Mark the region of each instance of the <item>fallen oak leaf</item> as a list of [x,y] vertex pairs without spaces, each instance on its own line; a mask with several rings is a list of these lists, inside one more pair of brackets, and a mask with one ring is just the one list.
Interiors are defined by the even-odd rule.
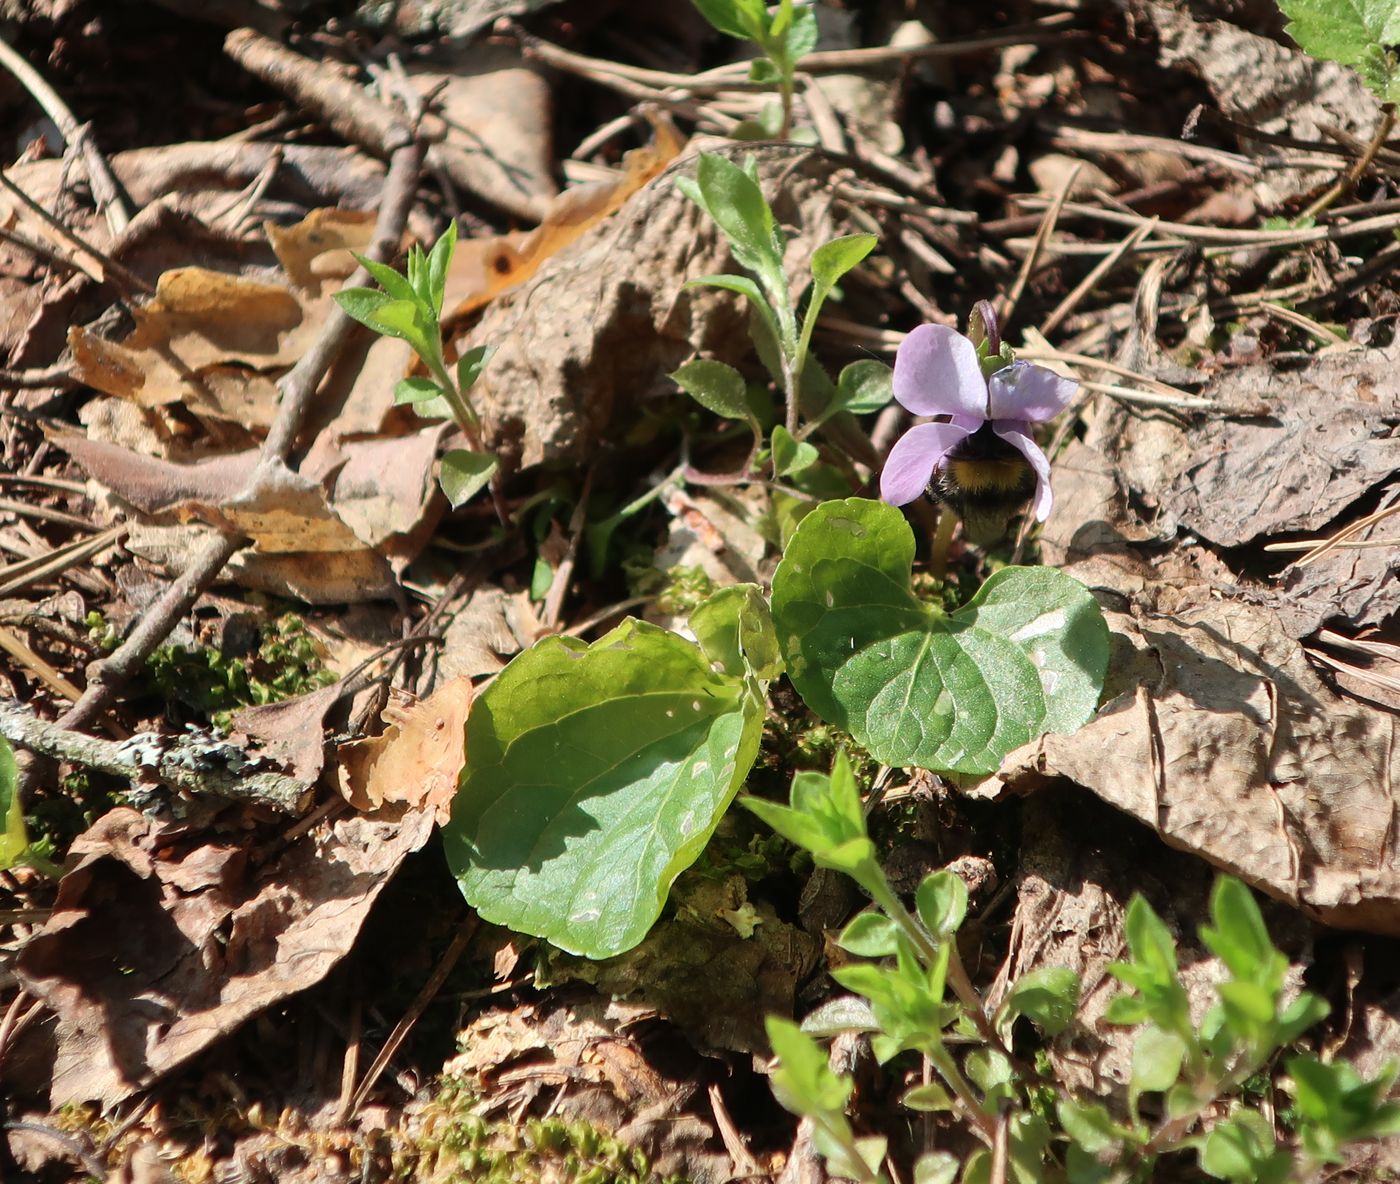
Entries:
[[383,716],[392,722],[381,735],[339,745],[337,779],[342,796],[356,809],[370,814],[389,804],[404,803],[413,808],[431,809],[439,826],[448,821],[465,755],[465,727],[472,700],[471,680],[462,676],[444,683],[428,697],[402,710],[390,704]]
[[242,840],[192,844],[188,826],[117,806],[74,841],[70,851],[77,861],[60,884],[57,901],[46,925],[30,939],[16,964],[16,975],[33,996],[43,999],[58,1016],[50,1104],[95,1101],[107,1107],[170,1074],[253,1016],[319,981],[350,951],[373,902],[407,855],[421,847],[432,831],[429,813],[405,811],[383,818],[346,817],[303,834],[267,866],[253,867]]
[[133,308],[134,329],[121,341],[109,341],[84,326],[71,326],[68,335],[74,378],[103,392],[149,409],[179,403],[197,417],[237,421],[259,433],[266,430],[277,407],[275,380],[307,351],[331,307],[330,293],[355,267],[350,251],[367,249],[373,215],[337,210],[316,210],[290,229],[267,226],[268,238],[287,279],[280,281],[195,267],[168,269],[158,280],[154,298]]

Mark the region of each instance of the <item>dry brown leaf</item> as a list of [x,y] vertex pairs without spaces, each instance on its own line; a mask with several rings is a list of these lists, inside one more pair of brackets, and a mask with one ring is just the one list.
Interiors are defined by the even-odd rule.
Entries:
[[446,306],[453,311],[444,319],[444,330],[450,338],[458,321],[504,292],[529,280],[545,260],[579,238],[587,230],[622,207],[629,198],[658,175],[683,151],[686,142],[667,117],[658,113],[651,116],[654,132],[652,144],[627,152],[618,179],[593,182],[566,189],[550,205],[540,225],[532,232],[521,232],[460,243],[448,275]]
[[234,713],[232,719],[234,742],[241,744],[245,738],[254,743],[250,747],[277,760],[287,773],[311,786],[318,779],[324,764],[327,733],[326,715],[347,695],[343,681],[278,702],[246,707]]
[[237,557],[227,572],[245,586],[293,594],[317,604],[387,595],[393,586],[392,574],[407,565],[423,548],[444,507],[433,477],[437,449],[446,429],[441,424],[421,426],[411,437],[383,440],[345,441],[325,433],[297,474],[281,466],[258,466],[258,454],[251,451],[182,465],[74,434],[52,437],[102,489],[151,520],[133,523],[127,549],[163,565],[180,566],[194,535],[173,523],[199,521],[251,536],[254,550]]
[[1103,455],[1076,444],[1055,467],[1056,511],[1041,542],[1046,559],[1101,592],[1114,642],[1104,706],[1086,727],[1071,737],[1051,735],[1008,755],[1001,771],[975,790],[981,796],[1034,789],[1057,777],[1068,778],[1153,828],[1168,844],[1192,852],[1327,924],[1400,935],[1400,866],[1393,786],[1400,784],[1400,749],[1396,716],[1337,694],[1327,685],[1273,609],[1247,602],[1225,567],[1204,548],[1181,547],[1156,571],[1118,524],[1136,526]]
[[155,297],[133,309],[134,329],[122,342],[109,341],[80,324],[69,328],[68,343],[74,358],[73,376],[108,395],[127,399],[147,408],[179,403],[198,417],[231,420],[265,431],[276,409],[275,379],[309,349],[330,306],[330,291],[355,268],[349,251],[367,248],[374,216],[349,211],[319,210],[285,231],[269,224],[268,235],[288,282],[260,279],[197,267],[176,268],[161,275]]
[[[473,390],[488,442],[509,469],[549,462],[581,464],[597,460],[599,445],[650,394],[676,389],[665,377],[696,351],[739,364],[751,357],[745,310],[730,294],[685,287],[687,279],[725,271],[733,264],[714,224],[675,188],[673,173],[693,168],[693,160],[682,160],[565,250],[551,256],[528,283],[492,302],[463,344],[494,346],[496,350]],[[738,159],[751,151],[782,225],[793,228],[785,263],[795,282],[801,282],[812,246],[854,227],[834,213],[830,187],[835,169],[849,166],[818,151],[779,146],[718,147]]]
[[433,811],[439,826],[450,819],[451,805],[465,758],[465,726],[472,699],[472,684],[468,678],[455,678],[438,687],[430,696],[402,710],[392,705],[385,709],[384,717],[390,724],[381,735],[344,744],[337,749],[337,780],[341,793],[352,806],[369,814],[389,804],[401,803]]
[[64,877],[50,920],[24,947],[15,970],[27,990],[58,1014],[51,1105],[95,1101],[107,1107],[169,1074],[260,1011],[320,981],[350,950],[372,903],[406,856],[426,842],[432,826],[430,814],[407,812],[387,819],[343,818],[305,834],[264,868],[250,863],[244,839],[192,844],[187,827],[119,806],[104,816],[70,848],[77,861]]
[[[1400,441],[1392,430],[1400,414],[1400,345],[1380,349],[1357,349],[1319,355],[1292,369],[1269,363],[1222,370],[1205,389],[1207,394],[1232,407],[1256,402],[1268,407],[1268,415],[1245,417],[1208,416],[1187,424],[1165,417],[1114,416],[1114,456],[1129,485],[1159,512],[1153,521],[1160,538],[1170,539],[1183,528],[1221,547],[1235,547],[1301,533],[1327,534],[1392,482],[1400,464]],[[1254,594],[1284,616],[1294,637],[1310,635],[1331,617],[1341,618],[1352,628],[1381,623],[1400,609],[1400,588],[1392,577],[1393,551],[1378,549],[1340,551],[1305,569],[1290,572],[1281,592],[1262,585]],[[1388,536],[1389,523],[1359,538]]]
[[[1131,7],[1134,20],[1145,21],[1159,40],[1159,64],[1170,69],[1184,69],[1204,80],[1224,114],[1267,132],[1288,135],[1303,141],[1325,140],[1330,129],[1339,127],[1365,141],[1374,129],[1381,104],[1354,70],[1331,61],[1323,61],[1267,35],[1248,31],[1227,20],[1202,20],[1198,5],[1178,1],[1174,3],[1155,2]],[[1287,167],[1264,169],[1253,185],[1263,207],[1270,209],[1335,178],[1328,169]],[[1299,151],[1243,137],[1241,142],[1244,152],[1273,158],[1305,155]]]
[[465,605],[452,616],[444,631],[444,639],[438,662],[439,672],[443,678],[464,677],[471,678],[498,673],[509,659],[539,638],[543,629],[528,594],[523,591],[509,593],[499,587],[490,586],[477,589]]
[[424,129],[433,144],[433,156],[466,188],[520,218],[533,222],[544,217],[557,190],[551,176],[552,161],[550,88],[542,73],[512,47],[483,42],[436,53],[431,60],[409,62],[407,72],[421,94],[435,93],[431,113],[425,118]]

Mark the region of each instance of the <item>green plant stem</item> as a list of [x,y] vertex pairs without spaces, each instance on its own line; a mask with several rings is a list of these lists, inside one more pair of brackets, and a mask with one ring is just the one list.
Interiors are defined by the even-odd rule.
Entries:
[[[440,358],[424,358],[440,388],[457,424],[467,439],[470,446],[476,453],[484,451],[479,417],[466,393],[460,390]],[[504,496],[503,481],[499,466],[492,475],[489,484],[495,510],[502,526],[508,526],[510,519],[509,508]]]
[[957,523],[957,518],[948,506],[943,506],[940,511],[930,559],[930,573],[935,580],[942,584],[946,579],[952,537]]
[[1196,1124],[1202,1116],[1222,1096],[1233,1091],[1239,1083],[1253,1074],[1268,1059],[1266,1055],[1252,1057],[1243,1063],[1217,1077],[1204,1079],[1193,1090],[1198,1103],[1185,1114],[1166,1120],[1142,1148],[1140,1154],[1144,1156],[1157,1155],[1174,1149],[1179,1139]]
[[781,80],[779,85],[781,108],[781,120],[778,135],[779,140],[786,140],[790,137],[792,122],[792,114],[794,94],[794,71],[792,65],[788,63],[784,63],[781,73]]
[[[973,986],[962,963],[955,939],[948,938],[949,954],[947,970],[947,982],[966,1009],[984,1041],[1015,1067],[1020,1064],[1000,1036],[986,1013],[984,1002]],[[877,887],[870,886],[872,897],[910,940],[929,966],[938,959],[939,947],[924,928],[908,911],[889,888],[886,882]]]
[[18,864],[29,867],[50,879],[57,881],[63,877],[64,869],[49,859],[30,850],[26,850],[19,856]]
[[858,1184],[880,1184],[880,1177],[869,1170],[854,1141],[849,1128],[845,1124],[832,1122],[825,1114],[809,1115],[814,1126],[820,1127],[829,1138],[844,1149],[851,1163],[863,1171]]
[[967,1119],[977,1134],[989,1147],[993,1146],[996,1134],[996,1121],[982,1111],[975,1093],[942,1041],[934,1040],[920,1048],[963,1106]]

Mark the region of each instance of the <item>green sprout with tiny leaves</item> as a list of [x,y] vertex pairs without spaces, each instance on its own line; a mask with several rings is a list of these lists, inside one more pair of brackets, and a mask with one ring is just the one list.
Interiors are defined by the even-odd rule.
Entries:
[[[766,455],[775,478],[793,478],[815,466],[819,453],[807,437],[840,412],[859,413],[881,409],[891,399],[890,369],[875,360],[861,360],[845,368],[835,384],[810,355],[811,340],[821,310],[843,277],[867,257],[879,240],[872,234],[845,235],[820,245],[812,252],[805,307],[795,296],[784,269],[785,235],[761,189],[752,159],[743,167],[718,154],[700,154],[694,176],[677,177],[677,187],[715,222],[728,242],[732,256],[748,275],[710,275],[690,281],[687,286],[710,286],[744,295],[751,307],[751,328],[759,357],[766,364],[784,401],[783,422],[773,427]],[[763,443],[761,426],[742,374],[724,362],[694,358],[671,376],[698,403],[722,417],[747,422],[755,437],[751,463],[760,457]]]
[[916,889],[912,911],[895,894],[878,860],[850,764],[842,753],[829,775],[803,771],[794,777],[789,806],[747,796],[739,800],[822,867],[850,875],[873,901],[835,940],[853,958],[830,974],[848,992],[819,1007],[800,1027],[780,1018],[769,1019],[768,1032],[777,1061],[771,1085],[781,1105],[812,1122],[814,1143],[833,1173],[866,1184],[886,1184],[887,1140],[880,1134],[858,1135],[849,1112],[853,1084],[833,1073],[818,1040],[845,1031],[865,1033],[881,1065],[909,1052],[922,1056],[935,1078],[904,1092],[901,1104],[909,1111],[945,1114],[983,1146],[961,1160],[944,1150],[926,1153],[896,1177],[940,1184],[986,1184],[998,1146],[1005,1147],[1001,1177],[1019,1184],[1136,1184],[1151,1180],[1165,1156],[1192,1153],[1205,1176],[1235,1184],[1301,1184],[1342,1159],[1347,1142],[1400,1135],[1400,1104],[1386,1100],[1400,1065],[1365,1081],[1352,1067],[1296,1052],[1282,1061],[1298,1118],[1293,1139],[1280,1140],[1272,1125],[1240,1098],[1246,1081],[1273,1064],[1328,1012],[1325,1002],[1305,991],[1290,996],[1284,985],[1289,961],[1272,943],[1258,906],[1248,888],[1226,875],[1217,880],[1200,938],[1229,974],[1215,989],[1216,1001],[1197,1022],[1180,979],[1176,945],[1166,925],[1142,896],[1134,896],[1124,918],[1129,957],[1107,969],[1130,990],[1110,1001],[1106,1021],[1135,1028],[1127,1099],[1080,1095],[1013,1051],[1014,1028],[1024,1019],[1046,1044],[1075,1025],[1081,988],[1076,972],[1060,966],[1036,969],[1013,981],[993,1011],[972,988],[956,940],[968,907],[963,881],[946,869],[928,875]]
[[807,5],[795,5],[792,0],[782,0],[771,9],[761,0],[692,0],[696,8],[716,30],[726,35],[755,45],[762,56],[753,62],[750,71],[751,81],[776,85],[781,103],[778,127],[771,129],[776,139],[787,139],[791,131],[797,61],[815,47],[818,37],[815,10]]
[[[464,353],[457,361],[454,374],[445,360],[442,347],[441,319],[447,276],[458,236],[455,219],[428,253],[415,244],[408,253],[405,272],[356,254],[356,259],[382,287],[378,288],[349,288],[334,296],[344,313],[378,333],[405,341],[418,356],[429,375],[402,378],[395,387],[394,403],[412,405],[420,415],[451,417],[471,447],[450,450],[442,457],[439,482],[450,504],[456,509],[499,478],[498,459],[482,446],[481,421],[469,395],[491,354],[490,347],[477,347]],[[504,521],[503,504],[497,496],[497,507]]]

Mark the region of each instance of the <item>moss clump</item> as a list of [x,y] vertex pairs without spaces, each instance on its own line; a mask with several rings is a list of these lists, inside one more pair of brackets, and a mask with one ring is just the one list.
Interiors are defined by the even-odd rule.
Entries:
[[240,707],[273,703],[313,691],[335,681],[335,675],[325,669],[321,649],[299,615],[288,613],[263,626],[257,650],[246,656],[230,656],[216,649],[175,645],[159,647],[148,660],[148,672],[158,691],[169,701],[181,703],[219,727],[227,730],[232,713]]
[[519,1124],[488,1119],[475,1112],[477,1098],[466,1082],[448,1077],[437,1096],[418,1115],[394,1152],[392,1180],[420,1184],[685,1184],[681,1178],[656,1176],[641,1149],[629,1147],[587,1122],[556,1118],[528,1119]]

